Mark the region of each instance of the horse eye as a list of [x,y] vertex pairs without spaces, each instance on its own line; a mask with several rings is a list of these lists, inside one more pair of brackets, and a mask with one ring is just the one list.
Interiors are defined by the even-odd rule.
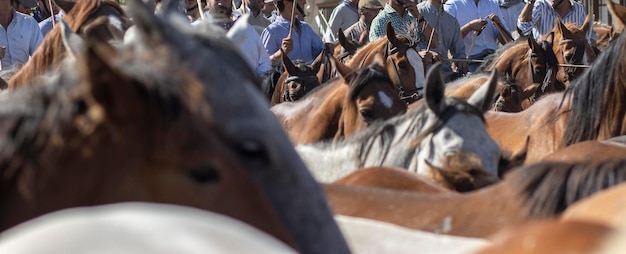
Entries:
[[209,164],[206,164],[193,168],[188,171],[188,175],[191,179],[197,183],[202,184],[211,183],[216,182],[220,180],[220,176],[219,174],[213,165]]
[[372,110],[370,109],[361,109],[360,111],[360,115],[362,116],[365,121],[372,121],[374,119],[374,115]]

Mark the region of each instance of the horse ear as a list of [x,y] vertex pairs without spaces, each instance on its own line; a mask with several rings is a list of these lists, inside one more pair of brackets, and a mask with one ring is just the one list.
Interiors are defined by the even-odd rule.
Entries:
[[536,42],[536,41],[533,36],[528,36],[528,43],[530,48],[534,51],[538,48],[542,47]]
[[338,73],[340,77],[346,81],[346,83],[349,83],[352,78],[354,71],[354,70],[340,61],[339,61],[333,56],[330,55],[328,56],[330,60],[332,65],[334,65],[334,66]]
[[397,40],[395,32],[391,23],[391,21],[388,21],[386,25],[386,36],[389,42],[390,42],[395,45],[395,43]]
[[563,36],[560,38],[569,38],[571,37],[569,29],[563,24],[558,16],[556,18],[556,31],[557,31]]
[[616,30],[616,32],[620,32],[626,28],[626,7],[622,6],[623,5],[616,4],[611,0],[609,0],[605,2],[607,2],[607,6],[609,11],[610,12],[613,19],[614,25],[617,25]]
[[591,16],[589,13],[586,17],[584,22],[581,28],[582,32],[583,31],[586,35],[587,33],[590,28],[590,24],[592,24],[591,17]]
[[535,83],[533,83],[525,88],[520,95],[520,98],[530,98],[536,91],[539,87],[539,84]]
[[171,46],[170,48],[176,50],[182,54],[194,54],[193,47],[189,45],[188,36],[184,36],[180,29],[190,29],[188,20],[179,13],[181,12],[172,13],[166,10],[160,13],[160,17],[168,18],[172,25],[167,22],[161,21],[147,5],[140,0],[127,0],[127,12],[134,22],[136,29],[136,33],[142,45],[146,47],[153,47],[157,45],[167,44]]
[[425,96],[428,106],[430,110],[436,113],[440,112],[442,103],[444,99],[444,93],[445,85],[442,78],[441,73],[441,64],[442,63],[438,62],[431,67],[428,72],[426,76],[425,91]]
[[292,74],[292,75],[297,73],[298,69],[293,63],[284,51],[283,52],[281,48],[282,56],[282,62],[283,66],[287,72],[287,73]]
[[332,45],[329,43],[325,43],[322,51],[313,61],[311,64],[311,68],[313,72],[317,73],[320,69],[324,61],[324,57],[328,57],[328,55],[333,55],[329,53],[332,51],[331,50],[330,46]]
[[61,27],[62,41],[65,48],[70,55],[76,59],[81,55],[82,55],[85,50],[85,43],[82,37],[81,37],[74,32],[65,21],[66,20],[61,20],[60,23]]
[[491,74],[489,78],[481,87],[476,90],[468,100],[468,104],[472,105],[484,113],[486,111],[490,108],[492,101],[494,97],[497,84],[497,73],[494,69]]

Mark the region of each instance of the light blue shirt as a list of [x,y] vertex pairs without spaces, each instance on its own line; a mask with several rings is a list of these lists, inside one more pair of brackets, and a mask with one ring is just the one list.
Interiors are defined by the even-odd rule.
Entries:
[[35,51],[42,41],[43,37],[41,33],[37,22],[33,17],[20,13],[13,10],[13,18],[7,29],[0,25],[0,46],[7,47],[4,58],[2,60],[2,68],[7,69],[16,64],[24,64]]
[[519,16],[526,4],[520,0],[509,0],[507,3],[503,0],[496,0],[499,4],[501,13],[502,13],[501,20],[504,20],[508,26],[508,31],[511,33],[516,32],[517,28],[516,24],[519,18]]
[[[492,0],[479,0],[477,6],[473,0],[452,0],[446,2],[444,6],[444,10],[456,18],[461,27],[473,20],[479,18],[485,19],[492,13],[500,17],[502,17],[498,4]],[[470,56],[478,54],[487,49],[496,50],[499,48],[498,39],[498,31],[494,24],[487,18],[488,23],[485,28],[475,40],[474,46],[471,52],[467,52],[470,50],[472,43],[475,37],[475,32],[470,32],[463,38],[466,49],[466,54]],[[509,30],[505,20],[504,19],[500,19],[505,29]]]
[[[518,20],[517,26],[518,26],[524,35],[528,35],[532,31],[536,40],[541,40],[543,35],[548,34],[555,27],[556,21],[556,15],[558,15],[553,8],[550,0],[537,0],[534,4],[532,12],[532,20],[527,22],[522,22]],[[572,5],[572,10],[567,13],[564,17],[560,17],[562,24],[573,23],[580,27],[582,27],[587,15],[586,9],[582,4],[575,1],[569,1]],[[596,39],[596,35],[592,28],[588,30],[587,39]]]
[[[301,32],[297,32],[294,27],[292,34],[293,50],[287,55],[291,60],[295,60],[299,59],[309,63],[318,56],[323,50],[323,43],[321,39],[312,29],[309,25],[304,22],[300,21]],[[278,51],[281,47],[283,39],[287,37],[289,33],[290,21],[278,15],[275,21],[263,30],[261,34],[261,40],[268,54],[271,55]]]
[[[42,34],[45,37],[47,33],[51,31],[53,28],[52,16],[45,19],[38,24]],[[63,16],[63,12],[59,12],[58,14],[54,15],[55,19],[55,24],[58,24],[64,15]]]

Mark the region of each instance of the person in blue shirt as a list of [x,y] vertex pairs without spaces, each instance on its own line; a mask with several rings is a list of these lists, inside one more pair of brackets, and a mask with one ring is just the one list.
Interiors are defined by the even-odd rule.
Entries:
[[37,23],[33,17],[18,12],[11,6],[12,0],[0,0],[0,47],[5,47],[5,56],[1,59],[2,69],[7,69],[16,64],[24,64],[35,51],[42,41],[43,37]]
[[[282,56],[281,51],[287,53],[289,58],[293,60],[299,59],[309,63],[323,51],[323,43],[319,35],[306,23],[294,18],[293,30],[289,38],[290,33],[291,19],[294,0],[280,0],[275,2],[279,14],[274,22],[264,29],[261,35],[261,40],[267,52],[270,56],[273,65],[278,65]],[[306,4],[306,0],[295,0],[298,5],[303,6]],[[295,8],[297,14],[303,15],[300,8]]]

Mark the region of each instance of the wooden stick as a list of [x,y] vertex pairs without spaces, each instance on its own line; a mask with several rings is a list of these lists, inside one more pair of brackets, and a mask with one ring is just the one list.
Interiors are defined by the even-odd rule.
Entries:
[[198,11],[199,11],[200,16],[201,20],[205,20],[205,18],[202,6],[201,0],[197,0]]
[[290,26],[289,33],[287,38],[291,38],[292,36],[293,25],[295,16],[295,8],[297,4],[297,0],[293,0],[292,12],[291,15]]
[[52,27],[56,26],[55,25],[55,14],[54,14],[51,0],[48,0],[49,10],[51,15],[52,23]]

